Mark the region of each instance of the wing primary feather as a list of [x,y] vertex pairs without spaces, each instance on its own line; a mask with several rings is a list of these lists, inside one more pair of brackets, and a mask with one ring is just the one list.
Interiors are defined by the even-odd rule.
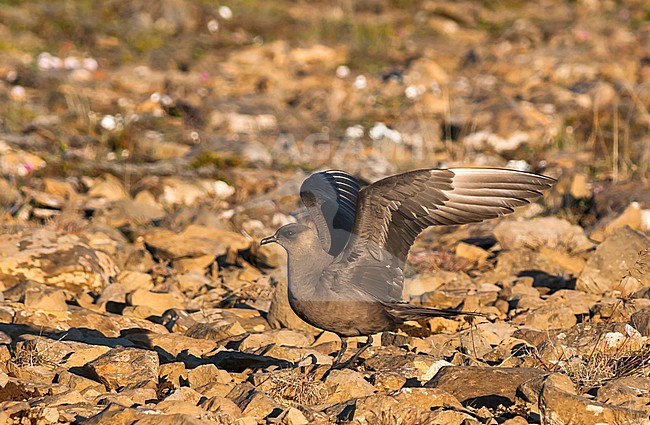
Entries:
[[358,183],[354,177],[342,171],[336,170],[330,170],[313,174],[304,181],[300,190],[301,198],[316,226],[320,240],[324,250],[334,257],[340,254],[348,243],[355,222],[358,197],[360,188]]
[[[511,213],[515,207],[523,205],[538,197],[556,181],[551,178],[531,173],[500,169],[456,168],[446,170],[430,169],[416,170],[382,179],[354,193],[356,200],[353,233],[345,248],[335,260],[341,284],[350,285],[378,300],[400,301],[403,282],[402,269],[411,246],[420,232],[430,225],[456,225],[477,222]],[[348,195],[347,185],[341,184],[337,193],[340,198]],[[349,211],[350,203],[342,202],[341,211]],[[341,180],[347,181],[347,176],[342,176]],[[335,179],[339,179],[338,174],[334,173]]]

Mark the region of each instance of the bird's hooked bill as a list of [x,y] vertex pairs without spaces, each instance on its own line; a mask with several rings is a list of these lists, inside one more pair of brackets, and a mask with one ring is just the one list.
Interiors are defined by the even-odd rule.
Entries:
[[259,244],[260,246],[265,245],[271,243],[277,243],[278,241],[277,237],[275,235],[271,235],[273,236],[266,237],[260,240]]

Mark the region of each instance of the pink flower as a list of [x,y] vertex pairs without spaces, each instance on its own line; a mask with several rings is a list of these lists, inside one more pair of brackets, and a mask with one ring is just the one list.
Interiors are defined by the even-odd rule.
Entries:
[[578,29],[575,34],[577,41],[583,43],[589,41],[591,38],[589,31],[582,29]]

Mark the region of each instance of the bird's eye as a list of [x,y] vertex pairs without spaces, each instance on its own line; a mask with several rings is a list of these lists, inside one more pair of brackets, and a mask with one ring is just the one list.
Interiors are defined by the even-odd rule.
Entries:
[[291,230],[289,230],[284,234],[289,237],[293,237],[295,235],[295,231]]

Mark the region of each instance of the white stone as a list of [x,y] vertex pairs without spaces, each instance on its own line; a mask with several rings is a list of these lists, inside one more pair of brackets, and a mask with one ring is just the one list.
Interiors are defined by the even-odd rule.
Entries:
[[609,332],[605,334],[604,339],[608,348],[614,348],[618,346],[620,342],[622,342],[625,338],[625,336],[620,332]]
[[100,123],[101,127],[109,131],[113,131],[117,128],[118,124],[118,121],[115,116],[111,115],[105,115],[102,119]]
[[426,88],[422,85],[409,85],[405,90],[405,94],[407,98],[411,100],[415,100],[420,97],[426,92]]
[[98,64],[97,60],[91,57],[89,58],[85,58],[81,61],[81,65],[85,70],[90,71],[96,71],[98,68]]
[[355,125],[347,128],[345,132],[345,136],[346,138],[355,139],[360,139],[364,134],[364,130],[363,126],[359,125]]
[[223,18],[223,19],[228,20],[232,19],[233,15],[233,13],[230,7],[226,6],[220,6],[218,10],[219,15]]
[[625,330],[626,334],[628,337],[637,338],[641,338],[641,335],[639,331],[629,324],[626,324],[625,326]]
[[389,128],[383,123],[377,123],[370,129],[369,134],[370,138],[374,140],[378,140],[387,139],[392,141],[395,143],[402,143],[402,138],[401,134],[397,131]]
[[50,54],[49,52],[42,52],[37,59],[37,64],[40,70],[44,70],[61,69],[63,65],[63,61],[59,58]]
[[215,195],[219,199],[225,199],[231,196],[235,193],[235,188],[229,185],[225,182],[220,180],[216,180],[212,185],[212,189]]
[[524,160],[511,160],[507,162],[506,168],[513,169],[521,171],[530,171],[532,167]]
[[348,77],[350,74],[350,68],[347,66],[345,65],[341,65],[337,67],[336,71],[336,75],[337,77],[342,79]]
[[219,29],[219,24],[217,20],[216,19],[212,19],[207,23],[207,27],[208,31],[212,33],[216,33]]
[[438,360],[432,364],[426,372],[419,377],[420,381],[426,382],[432,379],[438,372],[442,367],[449,366],[454,366],[453,364],[447,361],[443,360]]
[[72,70],[80,68],[81,64],[80,60],[77,57],[73,56],[69,56],[63,59],[63,67],[68,70]]
[[11,99],[19,101],[24,100],[26,96],[26,91],[24,87],[19,85],[18,85],[11,87],[10,95]]
[[354,88],[358,90],[362,90],[366,88],[367,86],[367,79],[364,75],[360,75],[355,78],[353,85]]

